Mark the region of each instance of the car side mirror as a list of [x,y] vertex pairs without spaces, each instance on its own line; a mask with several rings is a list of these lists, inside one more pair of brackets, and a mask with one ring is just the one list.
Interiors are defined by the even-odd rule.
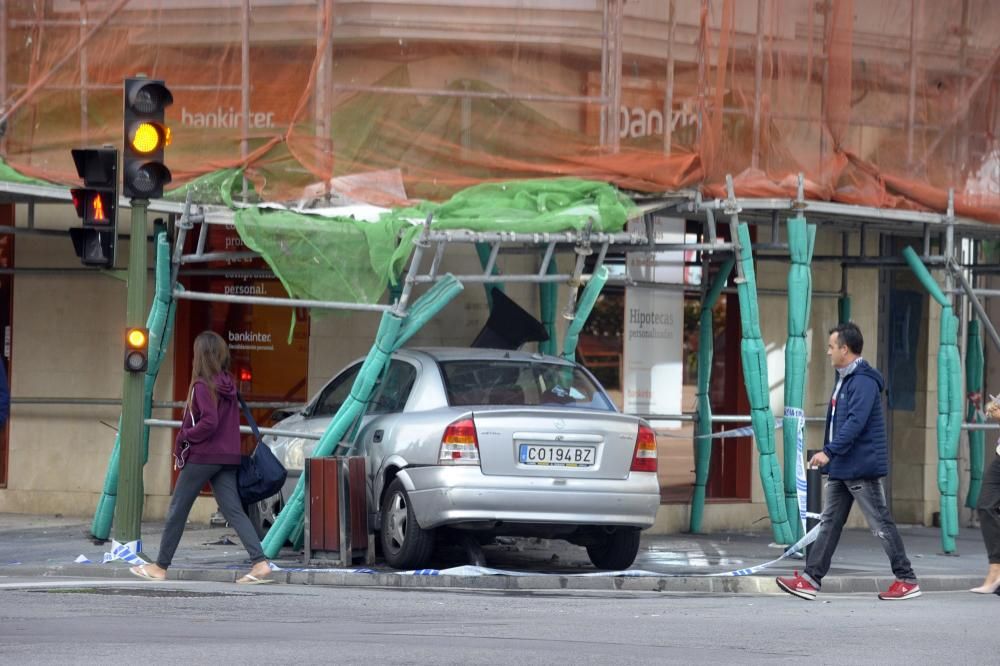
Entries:
[[300,412],[300,409],[290,407],[286,408],[280,408],[273,411],[270,418],[272,422],[276,423]]

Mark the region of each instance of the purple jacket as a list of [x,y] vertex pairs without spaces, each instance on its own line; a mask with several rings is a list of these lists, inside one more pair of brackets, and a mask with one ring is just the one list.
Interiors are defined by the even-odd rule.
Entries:
[[[185,411],[182,425],[175,441],[175,453],[179,451],[182,442],[186,441],[191,445],[187,458],[189,463],[235,465],[240,464],[241,452],[239,427],[240,410],[235,383],[231,375],[223,371],[214,378],[218,402],[213,401],[209,387],[201,380],[197,380],[194,385],[190,411]],[[195,425],[190,424],[193,413]]]

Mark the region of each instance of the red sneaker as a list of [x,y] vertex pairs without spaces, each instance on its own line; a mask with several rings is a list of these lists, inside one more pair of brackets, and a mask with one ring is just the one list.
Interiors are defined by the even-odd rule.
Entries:
[[811,600],[816,597],[818,590],[807,579],[800,575],[795,571],[793,577],[777,577],[775,580],[779,588],[788,593],[806,600]]
[[920,596],[921,592],[918,583],[908,583],[897,579],[886,591],[879,594],[878,598],[884,600],[903,600]]

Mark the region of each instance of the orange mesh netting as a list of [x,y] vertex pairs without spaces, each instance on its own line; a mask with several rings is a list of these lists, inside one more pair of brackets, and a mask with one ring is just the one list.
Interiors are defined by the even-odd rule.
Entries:
[[953,186],[958,214],[1000,222],[1000,152],[995,135],[1000,19],[994,0],[742,0],[469,0],[465,3],[307,0],[49,0],[6,0],[1,11],[4,57],[0,62],[1,117],[0,157],[23,175],[64,183],[76,182],[70,147],[121,143],[121,80],[138,73],[165,80],[176,100],[167,113],[175,138],[166,158],[176,185],[221,169],[244,166],[255,191],[268,200],[296,199],[336,176],[399,169],[408,197],[440,199],[478,182],[561,175],[608,181],[624,188],[652,193],[700,186],[707,195],[722,196],[725,174],[734,174],[738,196],[794,196],[797,173],[805,174],[807,196],[853,204],[942,211]]

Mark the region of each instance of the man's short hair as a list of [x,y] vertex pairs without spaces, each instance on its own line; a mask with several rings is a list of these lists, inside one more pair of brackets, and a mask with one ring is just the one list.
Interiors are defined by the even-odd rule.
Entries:
[[829,330],[829,334],[837,334],[840,345],[848,347],[852,353],[859,355],[863,352],[864,339],[860,329],[854,322],[845,322],[837,325]]

